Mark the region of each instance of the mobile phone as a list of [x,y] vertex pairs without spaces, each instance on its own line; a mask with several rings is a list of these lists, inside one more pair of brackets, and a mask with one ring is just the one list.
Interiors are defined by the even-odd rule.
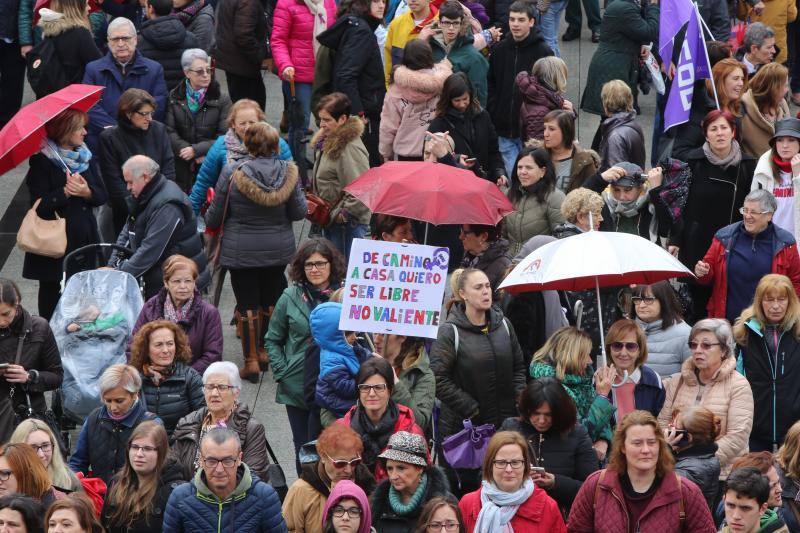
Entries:
[[477,158],[473,157],[471,158],[465,158],[465,162],[471,163],[477,160],[475,159]]
[[675,445],[676,447],[681,448],[687,447],[692,443],[689,439],[689,435],[687,430],[683,429],[676,429],[675,432],[676,435],[681,435],[682,437]]
[[543,474],[547,471],[546,470],[544,467],[540,467],[532,466],[531,468],[531,472],[533,472]]
[[4,370],[8,368],[10,365],[10,363],[0,363],[0,370]]

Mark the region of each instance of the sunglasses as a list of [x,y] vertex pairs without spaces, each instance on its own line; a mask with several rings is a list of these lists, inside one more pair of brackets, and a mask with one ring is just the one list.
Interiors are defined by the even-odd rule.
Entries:
[[624,348],[630,352],[634,352],[639,350],[639,345],[635,342],[614,342],[609,345],[613,351],[620,351]]
[[342,469],[348,466],[350,466],[354,468],[360,465],[363,459],[360,456],[350,460],[333,459],[333,458],[326,454],[327,457],[331,462],[336,469]]
[[712,348],[710,347],[722,345],[720,343],[709,343],[704,341],[699,343],[695,341],[689,341],[688,344],[691,350],[696,350],[699,346],[704,352]]

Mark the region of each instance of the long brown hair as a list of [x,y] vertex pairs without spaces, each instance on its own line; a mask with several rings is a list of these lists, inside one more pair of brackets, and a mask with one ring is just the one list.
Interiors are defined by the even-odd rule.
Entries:
[[627,473],[627,460],[623,451],[627,430],[634,426],[651,426],[659,445],[658,460],[656,466],[656,474],[662,478],[667,474],[673,471],[675,461],[656,419],[652,414],[646,411],[638,410],[631,412],[625,416],[617,427],[613,437],[612,448],[608,469],[621,475]]
[[159,483],[159,475],[152,476],[149,480],[140,482],[139,476],[133,469],[130,462],[130,448],[133,441],[146,437],[151,437],[157,448],[156,474],[160,473],[166,459],[169,447],[166,431],[162,425],[154,421],[146,421],[138,425],[134,430],[127,444],[125,465],[115,476],[113,485],[106,500],[114,506],[110,519],[111,524],[119,526],[130,526],[137,518],[150,516],[152,505]]
[[428,526],[434,515],[441,507],[449,507],[455,514],[459,526],[458,533],[466,533],[466,528],[461,511],[458,505],[458,501],[453,496],[439,496],[433,498],[425,504],[422,510],[414,533],[426,533],[428,530]]
[[787,432],[783,444],[779,449],[776,455],[777,461],[785,475],[795,480],[800,481],[800,421],[793,424]]
[[49,476],[41,460],[31,446],[25,443],[8,443],[0,447],[0,457],[5,457],[17,482],[17,492],[41,501],[42,497],[52,486]]

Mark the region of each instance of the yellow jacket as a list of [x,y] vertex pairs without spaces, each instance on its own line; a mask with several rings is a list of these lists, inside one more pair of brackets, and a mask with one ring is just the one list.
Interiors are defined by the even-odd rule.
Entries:
[[792,22],[797,18],[797,8],[794,0],[764,0],[765,7],[761,14],[757,15],[751,9],[750,14],[751,22],[761,22],[774,29],[775,35],[775,41],[778,48],[779,52],[774,59],[775,62],[780,63],[786,62],[788,58],[787,25]]

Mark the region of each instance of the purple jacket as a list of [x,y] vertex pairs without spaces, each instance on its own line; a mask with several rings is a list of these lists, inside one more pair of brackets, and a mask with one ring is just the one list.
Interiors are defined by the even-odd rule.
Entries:
[[[195,288],[194,299],[186,320],[179,322],[189,338],[189,342],[192,353],[191,367],[195,369],[201,376],[209,365],[213,362],[222,360],[223,340],[221,318],[218,310],[212,305],[204,301],[199,291]],[[167,296],[167,289],[162,287],[160,291],[146,302],[142,309],[132,332],[131,339],[142,326],[151,321],[164,319],[164,303]],[[130,345],[128,351],[128,360],[130,357]]]

